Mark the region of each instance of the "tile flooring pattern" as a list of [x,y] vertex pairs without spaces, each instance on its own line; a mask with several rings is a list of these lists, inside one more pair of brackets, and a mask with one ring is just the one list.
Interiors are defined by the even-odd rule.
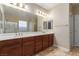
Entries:
[[35,55],[37,56],[79,56],[79,48],[73,48],[70,52],[66,52],[58,48],[54,47],[51,47],[47,48],[47,49],[43,51],[38,53],[38,54]]

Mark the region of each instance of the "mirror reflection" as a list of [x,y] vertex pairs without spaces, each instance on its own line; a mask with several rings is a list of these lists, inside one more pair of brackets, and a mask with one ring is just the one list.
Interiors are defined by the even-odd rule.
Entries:
[[[24,32],[33,32],[37,31],[37,16],[33,14],[19,10],[18,10],[14,8],[3,5],[4,10],[5,22],[5,28],[4,33],[11,33]],[[0,18],[0,20],[1,20],[1,19]]]
[[[42,32],[44,30],[52,29],[53,25],[52,27],[52,24],[50,20],[48,23],[46,18],[31,12],[27,12],[13,7],[2,4],[1,6],[3,7],[0,7],[0,33],[12,33],[25,32],[34,32],[41,31]],[[45,20],[47,21],[42,21]]]
[[3,30],[2,23],[3,25],[2,20],[2,16],[1,7],[0,10],[0,32],[1,34]]
[[18,32],[18,22],[20,18],[19,18],[17,9],[11,8],[13,7],[3,6],[4,7],[4,11],[5,21],[5,28],[4,32],[7,33],[14,33]]

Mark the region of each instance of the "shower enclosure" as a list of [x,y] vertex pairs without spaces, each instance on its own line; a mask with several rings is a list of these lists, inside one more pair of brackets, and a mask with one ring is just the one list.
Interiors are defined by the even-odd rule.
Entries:
[[75,4],[71,3],[73,4],[70,4],[70,28],[71,40],[71,45],[74,47],[79,47],[79,4],[73,3]]

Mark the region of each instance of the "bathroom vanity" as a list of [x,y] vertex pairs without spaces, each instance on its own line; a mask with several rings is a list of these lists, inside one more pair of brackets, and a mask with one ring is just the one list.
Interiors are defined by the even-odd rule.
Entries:
[[[50,46],[52,46],[54,41],[54,34],[52,33],[50,33],[50,29],[52,32],[52,29],[53,31],[52,26],[53,28],[52,23],[49,22],[49,25],[46,24],[46,26],[43,23],[44,18],[45,20],[47,19],[37,15],[30,12],[24,11],[24,9],[22,9],[16,6],[8,5],[0,4],[1,8],[0,6],[0,55],[3,56],[29,56],[34,55],[39,52],[43,50],[44,50]],[[47,27],[44,29],[43,26],[44,27]],[[45,29],[45,32],[44,31]],[[49,33],[48,31],[49,30]]]
[[[40,33],[42,34],[37,34],[33,35],[35,34],[31,35],[33,34],[28,34],[25,36],[20,37],[18,36],[15,38],[8,38],[8,40],[5,36],[6,39],[4,39],[0,40],[0,55],[3,56],[29,56],[34,55],[39,52],[46,49],[47,48],[53,45],[54,39],[54,34],[53,33],[47,34],[46,33],[44,34]],[[0,39],[1,39],[1,38],[0,37]]]

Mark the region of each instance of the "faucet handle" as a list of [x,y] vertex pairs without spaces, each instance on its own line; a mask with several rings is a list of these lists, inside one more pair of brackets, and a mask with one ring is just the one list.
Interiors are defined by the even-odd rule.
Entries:
[[16,33],[16,37],[18,34],[19,33]]
[[22,34],[24,33],[20,32],[20,36],[24,35]]

